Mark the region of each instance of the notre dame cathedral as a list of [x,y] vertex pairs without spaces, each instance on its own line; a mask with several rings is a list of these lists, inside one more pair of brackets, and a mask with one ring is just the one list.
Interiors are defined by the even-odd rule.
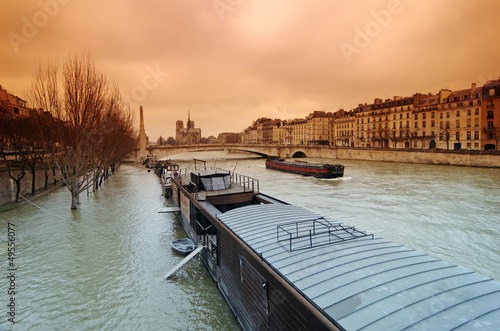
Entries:
[[176,122],[176,139],[178,143],[182,145],[197,144],[201,142],[201,128],[195,128],[194,121],[191,121],[189,111],[188,116],[187,126],[188,127],[184,128],[184,123],[181,119]]

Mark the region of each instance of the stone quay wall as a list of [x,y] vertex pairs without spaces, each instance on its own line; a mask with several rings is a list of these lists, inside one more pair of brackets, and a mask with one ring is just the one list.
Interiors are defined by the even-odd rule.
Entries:
[[[9,176],[8,169],[0,169],[0,205],[2,205],[13,202],[15,201],[16,193],[16,184]],[[31,195],[32,175],[30,170],[26,170],[26,174],[21,181],[21,195],[25,196],[29,199]],[[43,169],[35,171],[36,194],[40,193],[44,190],[45,184],[45,173]],[[49,171],[48,188],[54,187],[54,178],[51,171]],[[13,170],[16,175],[18,172],[17,170]]]
[[472,151],[456,151],[434,150],[388,150],[358,149],[344,149],[340,148],[335,151],[336,159],[363,160],[424,164],[448,165],[461,166],[485,167],[500,168],[500,153],[496,152]]

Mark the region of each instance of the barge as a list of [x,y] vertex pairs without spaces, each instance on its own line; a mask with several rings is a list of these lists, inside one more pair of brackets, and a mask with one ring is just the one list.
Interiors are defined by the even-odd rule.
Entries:
[[186,232],[195,244],[202,247],[200,257],[243,328],[247,330],[391,330],[411,329],[418,330],[498,330],[500,318],[500,283],[494,280],[380,238],[261,193],[256,179],[219,169],[178,171],[172,179],[172,201],[180,210],[179,219]]
[[307,176],[313,176],[317,178],[336,178],[344,176],[344,166],[339,164],[325,164],[311,163],[303,161],[295,161],[293,162],[282,159],[275,157],[271,157],[266,160],[266,168],[271,169],[287,172],[299,174]]

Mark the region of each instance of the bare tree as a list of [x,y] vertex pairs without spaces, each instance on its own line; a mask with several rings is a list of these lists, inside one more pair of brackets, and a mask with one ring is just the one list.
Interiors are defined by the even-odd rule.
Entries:
[[403,129],[403,135],[405,140],[408,141],[409,141],[410,147],[411,148],[413,148],[414,144],[413,143],[417,138],[417,132],[411,130],[409,126],[405,126]]
[[447,149],[448,151],[449,147],[449,142],[451,138],[450,127],[450,125],[448,121],[445,124],[444,129],[443,127],[441,131],[444,140],[446,141]]
[[59,65],[53,62],[44,67],[40,66],[33,78],[31,89],[28,96],[30,102],[37,107],[49,111],[53,118],[44,129],[43,139],[45,149],[53,156],[54,164],[62,175],[62,179],[72,196],[71,209],[76,209],[79,202],[79,194],[85,190],[93,184],[97,174],[103,174],[112,163],[118,162],[119,158],[130,151],[133,131],[131,118],[121,99],[120,95],[116,86],[111,86],[103,75],[97,71],[93,62],[88,54],[71,56],[63,63],[61,76],[59,73]]
[[16,185],[16,202],[20,202],[21,182],[26,174],[27,161],[29,152],[26,147],[27,145],[23,132],[23,128],[21,126],[21,122],[17,119],[0,116],[0,131],[1,155],[7,168],[9,177],[13,180]]
[[500,137],[500,127],[498,127],[492,126],[494,127],[487,128],[483,128],[483,132],[488,135],[488,138],[491,139],[495,140],[495,150],[499,150],[498,143],[499,145]]

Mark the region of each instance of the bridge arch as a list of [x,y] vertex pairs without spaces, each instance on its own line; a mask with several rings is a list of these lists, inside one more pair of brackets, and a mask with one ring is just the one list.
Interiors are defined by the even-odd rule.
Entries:
[[292,156],[292,158],[306,158],[307,156],[304,152],[299,150],[300,151],[295,151]]

